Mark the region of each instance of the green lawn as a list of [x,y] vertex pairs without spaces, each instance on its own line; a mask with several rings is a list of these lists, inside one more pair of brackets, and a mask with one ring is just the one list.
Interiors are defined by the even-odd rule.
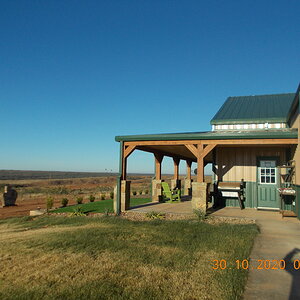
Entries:
[[[112,199],[109,199],[105,200],[97,201],[93,202],[85,203],[79,205],[75,205],[59,208],[51,212],[58,213],[73,212],[80,207],[82,211],[82,212],[87,213],[91,212],[96,213],[103,213],[109,211],[109,212],[113,212],[113,201]],[[149,198],[134,198],[130,199],[130,205],[131,207],[136,206],[147,203],[151,201]]]
[[[1,245],[0,250],[1,269],[0,276],[0,299],[129,299],[134,300],[147,299],[241,299],[248,271],[233,269],[236,259],[248,259],[254,238],[258,232],[256,225],[219,223],[211,224],[195,220],[175,221],[163,220],[143,221],[130,221],[116,216],[90,217],[65,217],[53,216],[31,217],[0,220]],[[213,259],[227,260],[228,268],[224,270],[213,270]]]

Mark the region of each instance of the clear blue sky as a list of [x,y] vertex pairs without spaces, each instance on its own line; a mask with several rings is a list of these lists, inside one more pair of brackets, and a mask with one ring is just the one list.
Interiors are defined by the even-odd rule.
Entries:
[[[118,170],[119,144],[113,140],[116,135],[197,131],[210,131],[210,120],[228,96],[291,92],[295,92],[299,82],[300,60],[300,27],[299,23],[300,1],[166,1],[162,0],[142,1],[127,0],[87,1],[6,1],[0,0],[0,96],[1,102],[0,141],[0,169],[93,171]],[[136,152],[129,159],[129,172],[152,172],[154,163],[152,155]],[[163,167],[164,172],[172,172],[171,161],[167,159]]]

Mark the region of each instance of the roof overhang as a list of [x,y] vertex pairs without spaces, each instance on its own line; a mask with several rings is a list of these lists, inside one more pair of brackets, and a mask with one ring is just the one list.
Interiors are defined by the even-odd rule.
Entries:
[[289,128],[287,129],[283,129],[277,130],[273,129],[259,130],[255,131],[253,130],[245,131],[247,130],[235,131],[218,131],[200,132],[182,133],[160,134],[133,135],[121,136],[116,136],[115,139],[117,142],[136,141],[206,141],[213,140],[217,141],[224,140],[253,140],[262,139],[266,140],[277,139],[298,139],[298,130]]

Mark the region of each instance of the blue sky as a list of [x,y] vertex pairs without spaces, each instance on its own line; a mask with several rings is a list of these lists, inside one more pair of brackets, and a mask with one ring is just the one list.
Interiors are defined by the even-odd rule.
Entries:
[[[1,116],[0,169],[93,171],[118,170],[119,146],[114,140],[115,135],[199,131],[211,130],[210,120],[228,96],[295,92],[299,81],[300,28],[299,23],[300,2],[296,0],[282,1],[171,1],[158,0],[146,1],[75,1],[6,1],[0,0],[0,86]],[[135,151],[129,158],[128,167],[129,172],[153,172],[153,155]],[[163,165],[163,172],[172,172],[171,160],[167,158]],[[181,164],[182,172],[185,166]]]

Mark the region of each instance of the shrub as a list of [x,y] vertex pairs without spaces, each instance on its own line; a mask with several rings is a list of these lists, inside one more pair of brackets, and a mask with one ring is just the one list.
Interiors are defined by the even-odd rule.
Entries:
[[143,191],[141,190],[140,189],[139,194],[142,195]]
[[76,201],[78,205],[79,204],[82,204],[83,202],[83,197],[77,197]]
[[67,198],[63,198],[61,201],[62,206],[65,207],[68,205],[68,199]]
[[152,211],[150,213],[149,211],[146,215],[146,217],[150,218],[151,219],[164,219],[165,217],[165,213],[158,212]]
[[134,191],[132,192],[133,196],[136,196],[138,194],[136,193],[138,192]]
[[92,202],[96,201],[95,200],[95,196],[91,195],[89,197],[89,201]]
[[46,208],[48,212],[50,209],[52,209],[53,205],[54,205],[54,201],[53,197],[48,197],[46,201]]
[[83,207],[78,207],[74,209],[74,210],[71,214],[71,216],[84,216],[86,215],[82,208]]
[[106,198],[105,194],[101,194],[101,200],[105,200]]
[[114,199],[114,192],[110,192],[110,199]]
[[193,211],[195,215],[196,215],[199,221],[202,221],[206,219],[206,212],[204,210],[200,209],[194,209]]

